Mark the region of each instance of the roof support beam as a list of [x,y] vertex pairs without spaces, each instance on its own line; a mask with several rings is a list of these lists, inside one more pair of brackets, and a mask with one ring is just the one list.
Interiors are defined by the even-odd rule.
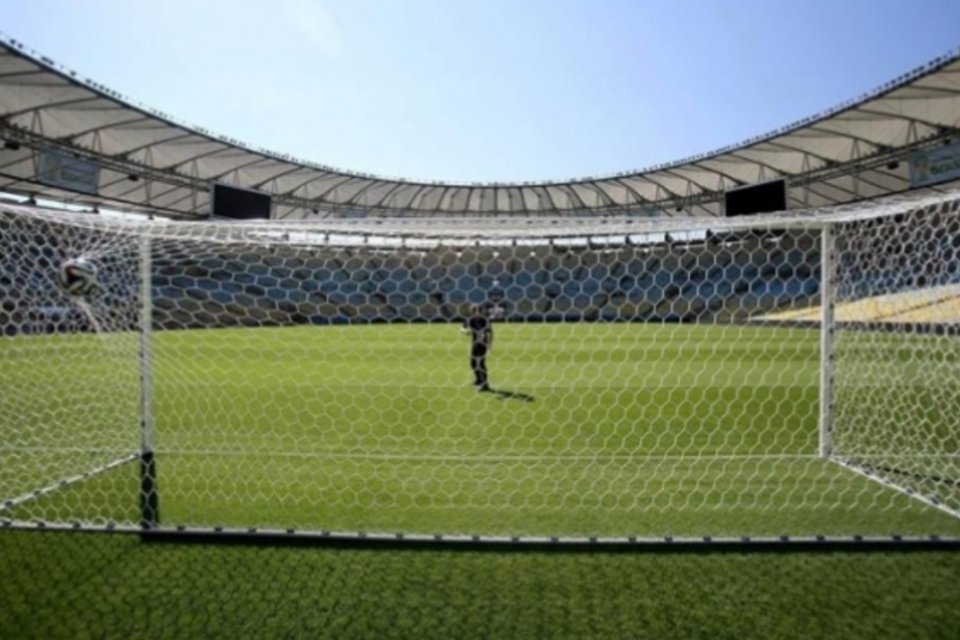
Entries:
[[108,129],[138,122],[149,121],[148,117],[140,115],[129,119],[115,122],[104,125],[100,125],[66,135],[59,139],[76,144],[76,140],[86,135],[102,131]]

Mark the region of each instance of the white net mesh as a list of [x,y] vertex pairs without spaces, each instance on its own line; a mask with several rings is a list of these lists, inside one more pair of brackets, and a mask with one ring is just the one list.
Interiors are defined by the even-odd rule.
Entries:
[[[837,226],[838,288],[836,297],[839,313],[835,342],[834,426],[830,454],[842,464],[956,514],[960,512],[960,358],[960,220],[955,204],[942,210],[932,207],[885,219]],[[874,509],[882,511],[893,508],[887,497],[877,500]]]
[[[139,426],[140,418],[138,257],[136,236],[107,229],[94,229],[51,223],[41,218],[4,211],[0,212],[0,412],[0,506],[6,507],[0,515],[7,516],[16,505],[29,504],[30,518],[62,519],[69,515],[102,524],[123,493],[137,490],[137,484],[104,490],[94,503],[79,500],[64,489],[134,460],[140,445]],[[82,297],[67,296],[56,283],[62,261],[86,254],[98,267],[96,295]],[[40,503],[48,505],[36,512]]]
[[[955,197],[928,197],[839,210],[732,220],[371,220],[292,225],[137,224],[11,206],[0,208],[0,517],[10,525],[34,522],[184,527],[534,537],[861,535],[960,535],[957,457],[960,380],[955,289],[960,288],[960,218]],[[829,335],[831,385],[821,389],[821,227],[828,223],[834,239],[836,325]],[[96,263],[99,291],[83,298],[65,295],[55,284],[58,266],[80,256]],[[820,429],[821,397],[831,398],[829,424]],[[149,306],[152,332],[142,336],[139,315]],[[150,300],[143,300],[142,263],[148,265]],[[488,325],[494,337],[488,349],[476,346]],[[475,304],[479,324],[461,334]],[[145,491],[160,504],[145,517]],[[156,467],[143,463],[142,449],[155,455]]]

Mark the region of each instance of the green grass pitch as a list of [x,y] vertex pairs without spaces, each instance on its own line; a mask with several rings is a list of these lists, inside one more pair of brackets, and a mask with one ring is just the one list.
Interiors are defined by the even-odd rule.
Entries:
[[[163,521],[202,525],[283,523],[320,528],[538,533],[810,533],[826,531],[955,532],[952,518],[816,458],[817,332],[763,328],[617,325],[499,325],[490,365],[494,388],[532,395],[533,402],[472,391],[463,341],[451,325],[157,331],[154,337],[158,465]],[[467,638],[957,638],[960,631],[956,592],[960,555],[950,552],[734,554],[577,554],[148,544],[134,536],[0,530],[0,638],[152,637]],[[18,495],[139,447],[137,336],[0,338],[3,416],[0,420],[0,487]],[[97,522],[137,520],[136,467],[125,465],[23,504],[8,515]]]
[[[762,327],[616,324],[498,324],[489,364],[494,393],[482,394],[472,388],[465,340],[451,324],[221,329],[154,332],[153,345],[155,438],[162,523],[169,525],[283,528],[310,530],[544,536],[716,536],[960,534],[958,520],[816,456],[820,335],[814,330]],[[36,336],[0,340],[0,375],[13,408],[0,423],[0,485],[9,499],[140,448],[138,336],[122,335]],[[136,464],[128,464],[5,511],[13,519],[137,523],[138,485]]]
[[16,639],[95,638],[401,638],[432,639],[529,638],[612,639],[632,638],[777,639],[840,638],[847,640],[954,639],[960,636],[960,609],[957,605],[956,580],[960,572],[960,554],[954,552],[739,554],[559,554],[495,552],[352,550],[345,549],[152,544],[124,535],[0,531],[0,637]]

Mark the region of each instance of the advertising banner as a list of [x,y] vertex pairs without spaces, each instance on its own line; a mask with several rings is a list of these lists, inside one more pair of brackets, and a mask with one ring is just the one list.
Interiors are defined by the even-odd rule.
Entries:
[[909,164],[911,187],[920,187],[960,178],[960,142],[955,142],[947,146],[933,148],[917,152],[911,156]]
[[54,150],[40,150],[38,159],[36,173],[37,182],[71,191],[97,195],[99,178],[99,167],[96,162]]

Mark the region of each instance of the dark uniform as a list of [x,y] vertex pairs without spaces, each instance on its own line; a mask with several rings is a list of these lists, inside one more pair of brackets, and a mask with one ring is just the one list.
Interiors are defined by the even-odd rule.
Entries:
[[482,312],[478,312],[464,320],[464,329],[469,331],[471,340],[470,365],[475,377],[475,385],[482,391],[489,390],[488,377],[485,358],[492,343],[493,334],[490,320]]

